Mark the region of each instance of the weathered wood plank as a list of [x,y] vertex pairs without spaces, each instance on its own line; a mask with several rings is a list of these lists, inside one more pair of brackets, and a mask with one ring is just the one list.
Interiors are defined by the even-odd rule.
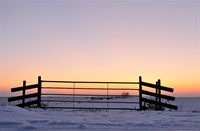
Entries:
[[[38,88],[38,84],[32,84],[34,85],[29,85],[25,86],[25,91],[26,90],[36,88]],[[22,90],[24,89],[23,85],[22,87],[19,87],[11,88],[11,92],[23,91]]]
[[157,102],[153,100],[145,99],[147,98],[142,98],[142,101],[145,102],[153,104],[159,104],[164,107],[166,107],[172,109],[177,110],[178,107],[174,105],[169,104],[161,102],[162,103]]
[[30,101],[23,104],[18,104],[15,106],[24,107],[29,106],[35,104],[39,103],[38,102],[38,100],[33,100],[35,101]]
[[19,100],[23,99],[24,97],[24,99],[28,98],[37,97],[38,95],[38,93],[34,93],[32,94],[28,94],[24,96],[23,95],[21,96],[17,96],[8,98],[8,102]]
[[161,95],[151,92],[142,90],[142,94],[151,95],[149,96],[153,96],[157,97],[155,96],[162,98],[174,101],[175,99],[175,97],[164,95],[161,94]]
[[[174,89],[169,87],[161,86],[159,86],[159,89],[162,90],[170,92],[173,92]],[[145,86],[153,88],[157,88],[157,85],[145,82],[142,82],[142,86]]]

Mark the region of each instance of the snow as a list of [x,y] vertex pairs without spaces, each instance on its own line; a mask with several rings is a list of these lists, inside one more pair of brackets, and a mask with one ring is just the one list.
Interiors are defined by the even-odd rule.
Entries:
[[172,110],[160,111],[146,110],[148,111],[124,111],[120,110],[114,111],[108,111],[104,110],[98,111],[94,110],[88,111],[57,110],[53,109],[26,108],[26,109],[15,106],[7,102],[7,98],[0,98],[0,131],[25,131],[29,130],[34,131],[53,131],[55,130],[64,131],[68,130],[73,131],[80,131],[84,130],[87,131],[109,131],[118,130],[122,131],[129,130],[129,131],[136,130],[155,130],[168,131],[166,130],[175,131],[179,130],[184,131],[200,131],[200,98],[177,98],[175,103],[180,107],[177,111]]

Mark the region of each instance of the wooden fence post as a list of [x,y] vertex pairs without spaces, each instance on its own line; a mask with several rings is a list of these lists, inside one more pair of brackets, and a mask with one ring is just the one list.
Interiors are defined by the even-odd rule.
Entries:
[[139,76],[139,107],[141,111],[142,109],[142,78],[143,77]]
[[161,110],[161,97],[160,96],[161,94],[160,85],[161,87],[160,83],[160,79],[158,79],[158,81],[156,83],[156,102],[157,102],[156,106],[156,110]]
[[156,92],[156,97],[155,101],[156,99],[155,108],[157,110],[159,109],[159,105],[158,107],[159,103],[158,105],[159,99],[158,93],[159,95],[158,87],[159,89],[158,81],[156,81],[156,90],[155,88]]
[[37,106],[40,107],[41,107],[41,87],[42,83],[41,85],[42,80],[41,82],[41,76],[38,76],[38,101]]
[[23,81],[23,85],[22,96],[22,107],[24,107],[25,101],[25,91],[26,85],[26,81]]
[[161,80],[159,78],[157,83],[158,83],[157,89],[158,87],[157,91],[158,89],[157,93],[158,91],[158,104],[159,102],[158,106],[158,110],[162,110],[161,107],[162,109],[161,104],[161,96],[160,98],[161,94],[161,89],[160,88],[161,84]]

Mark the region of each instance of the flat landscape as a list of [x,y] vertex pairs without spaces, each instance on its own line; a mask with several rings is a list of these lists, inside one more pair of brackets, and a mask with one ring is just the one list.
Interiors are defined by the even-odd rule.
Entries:
[[200,99],[198,96],[193,98],[177,98],[174,104],[178,105],[178,110],[152,111],[154,110],[138,111],[134,110],[132,111],[116,110],[112,111],[104,110],[79,110],[73,111],[74,110],[52,109],[28,108],[23,108],[17,107],[12,104],[7,102],[7,98],[0,98],[0,131],[21,131],[25,130],[38,131],[52,131],[56,130],[63,131],[69,130],[70,131],[83,131],[81,130],[90,131],[109,131],[118,130],[122,131],[129,130],[155,130],[168,131],[166,130],[175,131],[200,131],[200,104],[199,106]]

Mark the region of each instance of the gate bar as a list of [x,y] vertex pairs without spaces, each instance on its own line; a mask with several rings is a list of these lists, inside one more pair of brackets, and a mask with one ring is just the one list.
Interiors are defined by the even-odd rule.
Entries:
[[111,84],[139,84],[139,82],[102,82],[98,81],[100,82],[96,81],[56,81],[46,80],[42,80],[42,82],[56,83],[89,83],[93,84],[91,83],[104,84],[108,84],[106,83]]

